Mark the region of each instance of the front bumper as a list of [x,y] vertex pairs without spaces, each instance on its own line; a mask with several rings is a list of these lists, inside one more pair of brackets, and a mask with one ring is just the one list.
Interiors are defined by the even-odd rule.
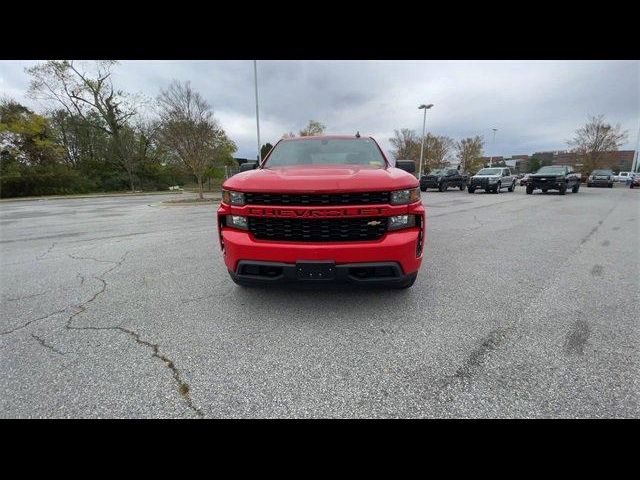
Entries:
[[337,266],[355,263],[370,263],[391,262],[398,263],[404,275],[417,272],[420,267],[424,251],[417,255],[418,240],[421,235],[424,245],[424,231],[419,228],[412,228],[386,233],[381,239],[372,241],[334,242],[299,242],[256,240],[249,232],[223,226],[220,231],[225,264],[230,272],[239,272],[240,261],[252,261],[275,262],[295,265],[298,261],[333,261]]
[[439,183],[437,179],[430,179],[426,180],[422,179],[424,180],[420,180],[420,186],[423,188],[437,188],[439,187]]
[[613,181],[612,180],[602,179],[596,179],[592,180],[588,180],[588,186],[606,186],[613,185]]
[[301,274],[304,262],[295,264],[291,263],[240,260],[236,271],[229,271],[230,275],[238,282],[247,285],[261,285],[281,283],[300,283],[317,285],[338,282],[365,285],[383,285],[388,286],[401,285],[417,274],[404,274],[399,264],[395,262],[381,262],[338,264],[331,262],[326,263],[325,273],[329,272],[331,278],[322,278],[322,274],[313,276]]

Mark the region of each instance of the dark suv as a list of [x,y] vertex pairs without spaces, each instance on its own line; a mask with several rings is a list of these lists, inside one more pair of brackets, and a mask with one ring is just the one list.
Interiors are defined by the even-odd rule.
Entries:
[[436,188],[441,192],[446,190],[450,187],[458,187],[461,191],[465,189],[468,181],[468,176],[456,169],[437,169],[425,175],[422,175],[420,179],[420,190],[424,192],[429,188]]
[[581,181],[581,177],[580,173],[572,171],[571,167],[566,165],[555,165],[553,166],[545,166],[541,168],[534,174],[530,175],[527,183],[526,190],[526,194],[532,194],[534,190],[541,190],[544,194],[549,190],[558,190],[560,195],[565,195],[568,188],[574,193],[578,193]]
[[612,170],[600,169],[591,172],[591,175],[588,177],[587,184],[588,187],[597,186],[605,186],[609,188],[613,187],[614,178],[614,174]]

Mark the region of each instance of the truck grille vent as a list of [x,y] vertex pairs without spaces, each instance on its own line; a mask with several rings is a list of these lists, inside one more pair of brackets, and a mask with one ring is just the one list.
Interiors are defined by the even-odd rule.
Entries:
[[[332,219],[298,219],[263,217],[248,217],[249,230],[256,239],[267,240],[302,241],[316,242],[339,241],[356,241],[380,239],[387,232],[387,217],[350,218]],[[369,225],[370,221],[374,225]]]
[[290,205],[294,206],[317,205],[352,205],[375,204],[388,204],[390,192],[355,192],[353,193],[306,194],[252,193],[245,193],[245,197],[247,205]]

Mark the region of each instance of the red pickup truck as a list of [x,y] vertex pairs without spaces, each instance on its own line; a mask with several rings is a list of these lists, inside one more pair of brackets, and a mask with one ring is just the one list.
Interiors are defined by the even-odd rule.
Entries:
[[224,181],[222,201],[217,213],[219,238],[225,264],[233,281],[240,285],[269,284],[279,282],[315,282],[322,283],[343,281],[368,285],[381,284],[397,288],[407,288],[414,284],[422,260],[425,237],[425,211],[421,202],[418,180],[409,172],[393,166],[373,137],[342,136],[299,137],[280,140],[256,169],[240,173]]

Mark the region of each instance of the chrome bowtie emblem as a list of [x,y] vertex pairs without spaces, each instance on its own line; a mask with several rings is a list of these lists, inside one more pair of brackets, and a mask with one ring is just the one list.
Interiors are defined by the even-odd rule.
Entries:
[[372,221],[371,221],[367,223],[367,225],[372,226],[376,226],[381,224],[381,222],[379,221],[374,221],[376,220]]

